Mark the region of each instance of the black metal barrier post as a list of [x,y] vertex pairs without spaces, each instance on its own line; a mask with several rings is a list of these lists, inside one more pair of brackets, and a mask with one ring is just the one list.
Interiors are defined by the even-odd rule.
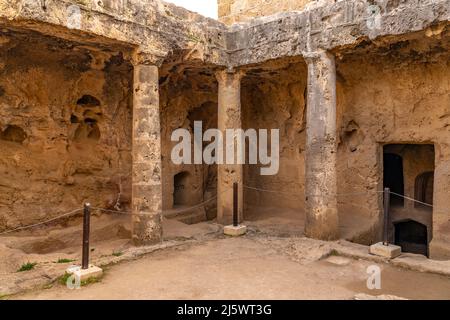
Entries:
[[90,227],[90,204],[85,202],[84,206],[83,227],[83,238],[82,259],[82,269],[85,270],[89,268],[89,249]]
[[238,200],[239,202],[238,195],[238,183],[234,183],[233,186],[233,225],[234,227],[238,227],[239,223],[238,210]]
[[385,188],[384,191],[384,239],[383,244],[386,246],[390,245],[389,244],[388,235],[389,217],[390,197],[390,188]]

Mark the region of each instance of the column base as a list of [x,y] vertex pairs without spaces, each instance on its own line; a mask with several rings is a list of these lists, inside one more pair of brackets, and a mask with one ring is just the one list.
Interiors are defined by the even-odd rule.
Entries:
[[143,216],[134,217],[133,226],[133,230],[132,241],[135,246],[146,246],[158,244],[162,242],[163,238],[163,234],[161,216],[159,215],[151,216],[145,215],[141,215]]
[[334,227],[330,225],[318,225],[310,226],[312,225],[307,225],[305,226],[305,230],[304,232],[306,237],[313,239],[325,241],[335,241],[340,239],[339,231],[339,227]]
[[236,226],[230,225],[232,226],[225,226],[224,229],[224,234],[229,236],[236,237],[244,235],[247,233],[247,227],[242,225]]
[[88,269],[82,269],[81,266],[73,266],[69,267],[66,271],[68,274],[75,275],[81,282],[86,281],[93,278],[99,278],[103,275],[103,271],[102,269],[98,267],[90,264]]
[[370,246],[369,253],[375,255],[386,258],[391,259],[395,258],[401,255],[401,247],[394,245],[390,244],[386,246],[381,242]]

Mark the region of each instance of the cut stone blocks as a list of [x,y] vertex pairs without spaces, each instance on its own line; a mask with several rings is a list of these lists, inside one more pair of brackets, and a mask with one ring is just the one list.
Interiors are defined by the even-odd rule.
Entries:
[[232,226],[225,226],[224,229],[224,234],[229,236],[233,236],[235,237],[244,235],[247,231],[247,227],[242,225],[236,226],[230,225]]
[[386,246],[381,242],[370,246],[369,253],[375,255],[391,259],[398,257],[401,253],[401,247],[394,245],[390,244]]
[[88,269],[82,269],[81,266],[72,266],[66,269],[67,274],[72,274],[79,278],[81,282],[82,281],[85,281],[91,278],[97,278],[101,277],[103,273],[102,269],[98,267],[90,264]]

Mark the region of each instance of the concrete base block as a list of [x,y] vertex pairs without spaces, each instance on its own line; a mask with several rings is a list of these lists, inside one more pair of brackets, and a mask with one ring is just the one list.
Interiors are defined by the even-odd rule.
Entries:
[[390,244],[387,246],[381,242],[370,246],[369,253],[375,255],[391,259],[398,257],[401,253],[401,247],[394,245]]
[[102,269],[93,265],[89,265],[89,268],[84,270],[79,266],[72,266],[66,269],[67,274],[72,274],[76,276],[77,277],[79,277],[80,281],[85,281],[91,278],[97,278],[101,277],[103,273]]
[[240,225],[236,227],[231,225],[232,226],[225,226],[224,229],[224,234],[230,236],[241,236],[247,233],[247,227],[242,225]]

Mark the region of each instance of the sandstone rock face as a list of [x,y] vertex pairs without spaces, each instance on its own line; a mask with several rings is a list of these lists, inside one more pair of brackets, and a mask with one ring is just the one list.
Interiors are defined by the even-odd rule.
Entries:
[[276,206],[281,205],[287,208],[298,209],[300,213],[304,210],[305,200],[304,182],[305,178],[305,162],[304,158],[306,121],[306,63],[301,59],[286,59],[268,63],[258,70],[248,70],[243,78],[242,99],[243,121],[245,129],[280,129],[280,170],[276,176],[261,176],[260,171],[260,165],[246,165],[244,177],[245,185],[256,188],[279,191],[274,193],[262,192],[252,189],[245,189],[245,199],[246,205]]
[[314,0],[218,0],[219,10],[219,20],[227,24],[231,24],[237,22],[241,22],[248,21],[253,18],[271,15],[275,13],[290,11],[301,10],[310,2],[314,2]]
[[[191,156],[192,164],[174,164],[171,157],[172,149],[180,141],[171,141],[172,132],[177,129],[187,129],[193,138],[195,121],[202,121],[202,134],[208,129],[217,128],[218,93],[218,85],[213,72],[196,63],[186,66],[180,65],[175,56],[174,60],[170,59],[161,67],[161,100],[160,104],[161,114],[162,156],[163,206],[164,210],[172,211],[171,215],[176,215],[176,209],[184,210],[188,207],[192,207],[209,200],[205,208],[197,208],[191,211],[183,212],[184,216],[193,214],[205,221],[206,217],[213,218],[216,214],[216,203],[212,198],[216,196],[217,186],[217,165],[194,164]],[[191,139],[192,151],[194,146],[194,140]],[[204,147],[209,143],[204,142]],[[198,218],[192,221],[198,222]]]
[[[203,120],[203,131],[221,124],[216,73],[244,74],[234,93],[236,105],[240,102],[243,128],[280,129],[280,172],[274,176],[260,176],[258,166],[243,166],[244,185],[278,192],[265,194],[248,188],[244,193],[245,206],[288,207],[304,215],[308,165],[305,161],[308,95],[321,85],[325,96],[336,96],[336,142],[331,146],[317,145],[316,161],[327,164],[327,155],[336,152],[336,196],[342,237],[366,244],[380,241],[382,226],[383,153],[395,153],[404,160],[404,195],[415,197],[418,176],[434,170],[434,192],[427,191],[421,195],[433,201],[434,211],[422,213],[408,202],[392,216],[392,220],[415,219],[427,227],[431,256],[448,258],[450,173],[449,96],[450,7],[448,0],[268,1],[221,0],[220,9],[223,22],[243,21],[229,26],[158,0],[131,0],[109,1],[80,0],[60,1],[0,0],[0,170],[0,230],[39,221],[78,206],[87,200],[98,206],[128,209],[131,202],[132,156],[147,158],[153,153],[162,156],[156,161],[158,189],[146,199],[146,192],[141,193],[143,201],[152,202],[152,211],[175,210],[211,200],[207,206],[182,218],[191,221],[215,217],[218,167],[209,165],[175,165],[171,158],[173,129],[184,128],[192,133],[194,121]],[[152,118],[133,111],[134,87],[140,79],[133,78],[133,66],[151,66],[160,79],[152,79],[152,89],[159,90],[160,134],[153,132],[154,143],[142,153],[133,139],[133,117],[146,126]],[[319,52],[326,52],[335,61],[336,86],[326,81],[308,81],[307,60]],[[159,218],[142,225],[142,234],[161,233]],[[151,104],[153,113],[158,107],[155,94],[138,99],[143,107]],[[140,170],[134,161],[134,176],[146,180],[155,168]],[[316,175],[325,184],[331,165]],[[308,118],[313,122],[325,115],[320,112]]]
[[[438,243],[441,237],[447,238],[446,233],[442,231],[448,223],[445,195],[449,193],[448,168],[448,118],[450,102],[449,97],[448,49],[449,43],[448,35],[440,37],[426,37],[422,32],[408,37],[398,44],[395,50],[389,45],[378,44],[377,48],[361,46],[362,53],[359,49],[344,55],[337,61],[338,76],[338,125],[341,129],[338,153],[339,193],[350,193],[359,190],[375,191],[379,185],[383,183],[383,146],[389,144],[401,144],[396,148],[388,150],[403,157],[404,175],[404,194],[415,199],[415,180],[421,174],[434,170],[433,231],[433,242]],[[368,197],[356,196],[340,199],[340,212],[351,212],[355,215],[370,217],[375,227],[377,219],[381,219],[380,195],[373,192]],[[413,202],[406,200],[403,206],[411,217],[420,214],[418,221],[430,226],[430,212],[417,212]],[[370,236],[361,234],[359,241],[367,242]],[[422,146],[407,146],[412,144],[417,144]]]
[[129,72],[131,68],[120,52],[105,52],[78,47],[66,42],[32,33],[9,31],[3,33],[0,54],[2,65],[0,72],[0,144],[2,152],[0,163],[0,229],[11,228],[51,218],[56,214],[82,207],[83,201],[90,201],[94,206],[128,208],[131,196],[130,191],[131,156],[130,152],[131,134],[131,102],[130,98],[132,79]]

